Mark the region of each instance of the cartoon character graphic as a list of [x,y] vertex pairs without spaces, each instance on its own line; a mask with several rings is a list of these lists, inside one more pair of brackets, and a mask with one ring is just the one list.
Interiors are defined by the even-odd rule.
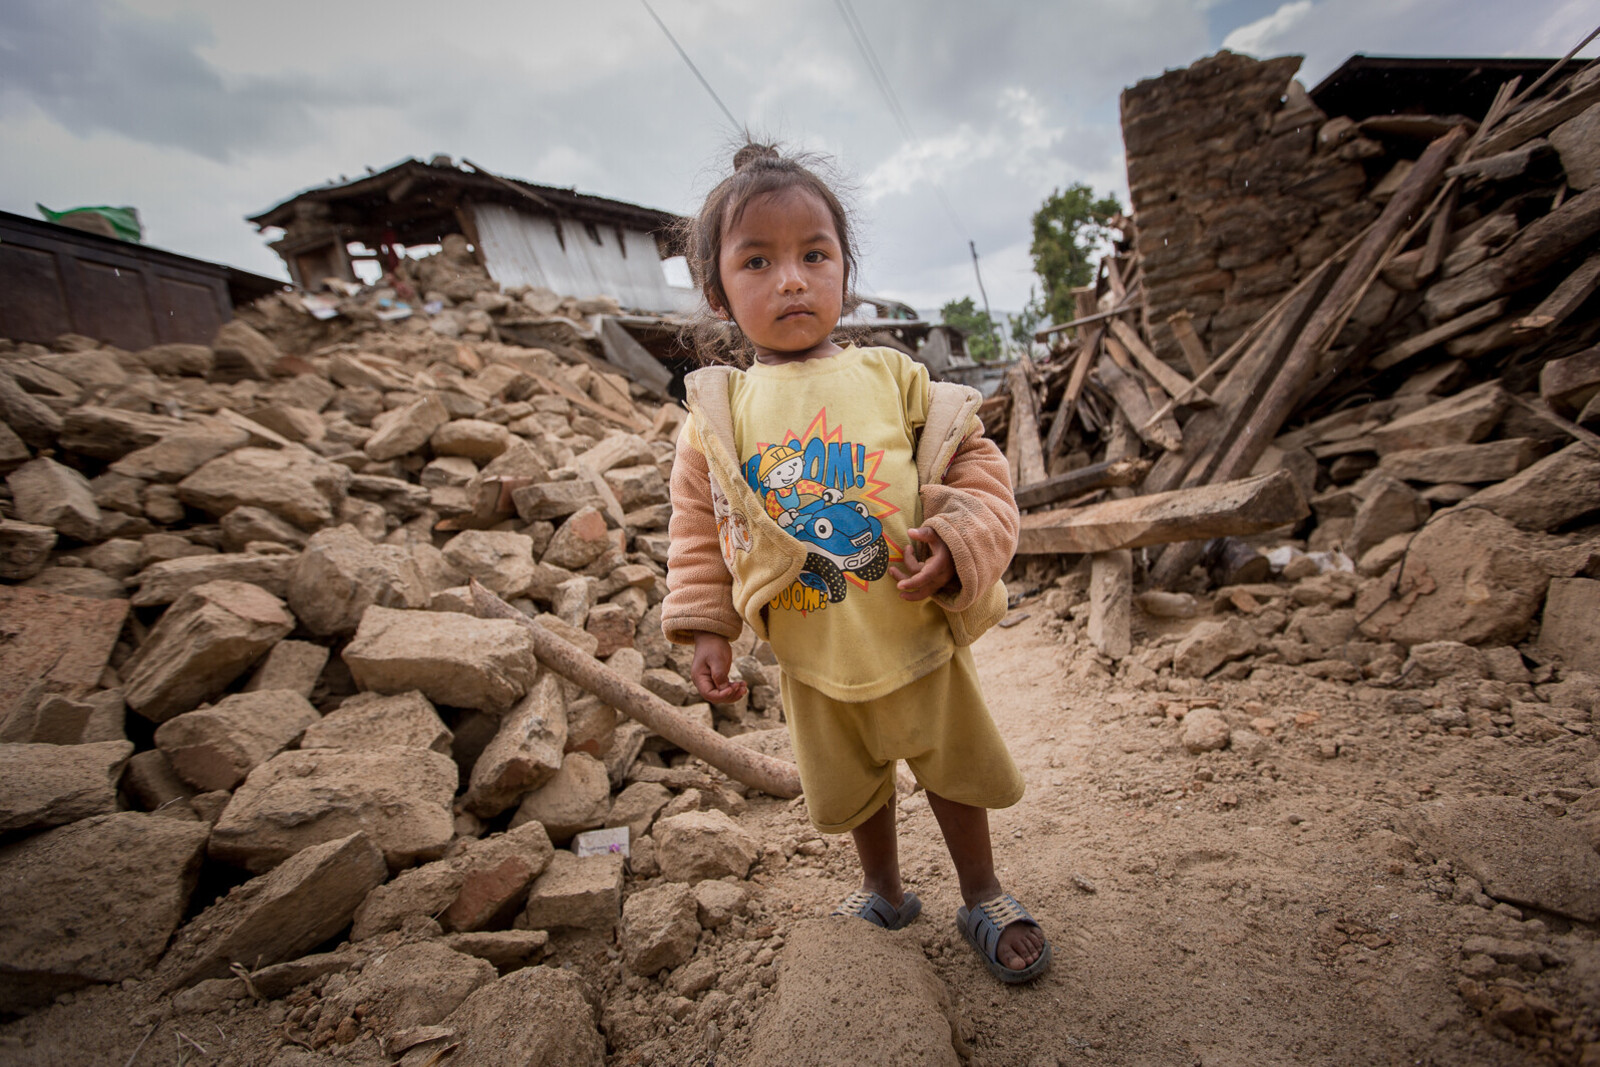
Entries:
[[864,581],[875,581],[887,572],[890,554],[881,522],[870,514],[866,504],[856,502],[847,504],[819,498],[799,509],[788,531],[809,548],[799,582],[826,595],[828,603],[843,600],[847,590],[845,574],[854,574]]
[[794,448],[781,444],[768,447],[762,454],[757,473],[757,488],[764,502],[769,515],[785,528],[793,522],[803,502],[798,486],[803,474],[804,456]]
[[745,517],[734,510],[730,502],[722,492],[716,481],[711,479],[711,495],[722,555],[730,568],[735,567],[735,551],[749,552],[752,546],[748,523]]

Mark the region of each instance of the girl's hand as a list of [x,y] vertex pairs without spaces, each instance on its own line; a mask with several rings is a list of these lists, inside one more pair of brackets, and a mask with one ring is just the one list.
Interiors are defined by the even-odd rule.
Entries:
[[927,558],[919,562],[908,555],[903,562],[905,569],[891,566],[890,573],[895,577],[902,600],[917,601],[932,596],[957,576],[948,547],[931,527],[908,529],[908,536],[926,546]]
[[728,676],[733,660],[731,645],[725,637],[707,632],[697,632],[695,636],[695,651],[692,669],[692,679],[700,695],[707,701],[714,704],[727,704],[737,700],[747,692],[743,681],[730,681]]

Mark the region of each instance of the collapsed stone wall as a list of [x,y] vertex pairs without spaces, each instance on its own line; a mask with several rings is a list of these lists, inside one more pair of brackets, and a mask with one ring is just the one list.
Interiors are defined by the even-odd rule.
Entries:
[[1302,58],[1291,56],[1262,61],[1226,51],[1142,82],[1122,93],[1121,114],[1138,255],[1143,272],[1145,331],[1159,357],[1179,367],[1186,365],[1167,319],[1186,310],[1214,359],[1302,278],[1375,217],[1380,206],[1365,196],[1370,177],[1360,161],[1379,147],[1366,138],[1343,138],[1345,122],[1334,128],[1293,78]]

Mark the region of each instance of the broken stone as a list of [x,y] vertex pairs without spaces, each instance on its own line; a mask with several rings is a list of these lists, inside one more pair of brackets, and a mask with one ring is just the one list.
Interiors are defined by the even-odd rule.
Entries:
[[252,584],[219,580],[197,586],[178,597],[123,668],[127,703],[146,718],[159,723],[216,697],[294,627],[294,620],[277,598]]
[[1474,877],[1491,897],[1515,904],[1543,909],[1588,923],[1600,918],[1600,858],[1577,829],[1565,820],[1552,818],[1538,805],[1509,796],[1443,798],[1420,805],[1409,812],[1406,820],[1419,845]]
[[283,355],[274,343],[246,323],[236,319],[223,324],[212,342],[213,366],[209,376],[212,381],[230,383],[246,380],[268,381]]
[[285,440],[297,443],[317,443],[326,436],[326,426],[316,413],[292,404],[282,403],[256,408],[248,412],[245,417],[272,431]]
[[[67,413],[60,424],[59,446],[66,451],[109,462],[114,461],[135,450],[153,444],[169,433],[186,428],[187,423],[171,417],[93,405],[82,405]],[[25,441],[29,438],[23,427],[8,419]]]
[[0,640],[0,718],[22,709],[23,703],[57,695],[73,699],[83,697],[99,686],[109,656],[123,628],[127,612],[126,600],[93,600],[25,588],[0,586],[0,620],[4,620],[4,640]]
[[374,432],[362,448],[371,459],[381,461],[396,458],[421,448],[438,429],[449,421],[449,413],[437,395],[429,392],[401,408],[385,414],[374,420]]
[[1540,649],[1558,656],[1566,667],[1573,670],[1600,673],[1600,580],[1585,578],[1561,578],[1550,582],[1543,610],[1538,645]]
[[355,637],[341,654],[359,688],[387,694],[418,690],[438,704],[503,713],[527,692],[538,672],[530,637],[513,621],[473,618],[453,613],[402,611],[375,606],[367,608]]
[[250,439],[246,432],[225,422],[208,421],[169,433],[155,443],[127,454],[110,467],[113,472],[123,476],[158,482],[179,482],[210,461],[248,444]]
[[170,343],[151,346],[134,353],[133,357],[157,375],[206,377],[211,373],[214,363],[213,353],[208,346],[198,344]]
[[1371,436],[1377,450],[1383,456],[1404,450],[1441,448],[1448,445],[1469,444],[1482,440],[1500,420],[1511,400],[1497,382],[1488,382],[1444,399],[1395,420],[1372,431]]
[[604,474],[604,478],[622,508],[626,511],[666,503],[668,499],[667,484],[653,461],[642,465],[614,468]]
[[608,931],[615,926],[620,915],[624,857],[612,852],[582,858],[563,850],[556,850],[546,869],[533,884],[528,896],[526,908],[517,921],[517,927],[525,929],[545,929],[568,928]]
[[549,941],[549,934],[542,930],[498,930],[449,934],[442,940],[452,949],[487,961],[502,973],[508,972],[535,963],[544,953]]
[[693,890],[696,901],[698,922],[704,929],[719,929],[746,911],[746,892],[740,885],[716,880],[705,880],[694,885]]
[[1475,645],[1515,643],[1525,637],[1545,595],[1550,576],[1539,563],[1527,536],[1503,519],[1483,509],[1466,508],[1437,516],[1416,535],[1405,558],[1382,578],[1364,585],[1355,605],[1363,633],[1379,641],[1396,641],[1407,646],[1437,640],[1453,640]]
[[637,435],[620,432],[613,432],[576,458],[573,463],[598,475],[603,475],[615,468],[655,463],[655,455],[649,443]]
[[1574,190],[1585,190],[1600,185],[1600,122],[1600,106],[1592,105],[1581,113],[1557,126],[1549,135],[1549,143],[1558,153],[1567,183]]
[[416,747],[450,755],[453,735],[432,704],[421,692],[413,691],[389,696],[373,693],[358,693],[348,698],[335,710],[307,727],[299,746],[303,750],[326,748],[356,750],[387,746]]
[[477,1067],[605,1067],[605,1042],[595,1027],[596,1013],[586,1000],[581,979],[573,973],[550,967],[529,967],[515,971],[478,989],[439,1024],[451,1034],[448,1046],[435,1039],[407,1050],[400,1067],[424,1067],[437,1061],[442,1047],[454,1047],[459,1062]]
[[460,1005],[470,993],[496,978],[495,968],[483,960],[457,952],[439,941],[426,941],[401,945],[373,958],[354,981],[324,1002],[319,1026],[337,1022],[358,1012],[360,1025],[382,1036],[407,1028],[435,1024]]
[[1471,507],[1482,507],[1526,530],[1549,531],[1600,508],[1600,458],[1580,443],[1576,443],[1535,463],[1513,477],[1482,490],[1468,498]]
[[35,744],[0,744],[0,832],[42,829],[116,811],[116,787],[124,765],[134,750],[131,741],[111,741],[76,745]]
[[645,671],[641,685],[671,705],[681,706],[696,699],[697,693],[693,684],[674,671],[664,668],[650,668]]
[[1213,708],[1197,708],[1188,712],[1183,721],[1181,741],[1185,749],[1193,754],[1220,750],[1228,745],[1230,738],[1230,729],[1226,720],[1219,711]]
[[1453,445],[1430,449],[1405,450],[1391,453],[1382,459],[1378,468],[1397,478],[1432,483],[1474,483],[1497,482],[1511,477],[1531,464],[1536,458],[1535,442],[1526,437],[1475,444]]
[[597,489],[587,480],[570,480],[557,482],[540,482],[513,490],[512,498],[519,516],[526,522],[561,519],[587,508],[601,509],[603,501]]
[[257,767],[237,790],[212,833],[209,849],[211,857],[257,872],[269,870],[308,846],[343,837],[358,830],[367,832],[391,868],[399,870],[421,860],[438,859],[454,835],[450,806],[457,784],[457,766],[445,755],[411,747],[390,746],[357,752],[326,749],[283,752]]
[[534,580],[533,540],[526,535],[510,532],[469,530],[456,535],[442,548],[445,559],[462,573],[476,579],[487,588],[506,599],[514,599],[526,595]]
[[603,826],[609,810],[610,784],[604,763],[585,753],[565,753],[558,771],[541,786],[524,797],[510,824],[515,827],[531,820],[540,822],[556,844],[564,844],[578,833]]
[[433,452],[440,456],[459,456],[484,463],[498,456],[508,448],[511,435],[504,425],[473,419],[458,419],[440,426],[433,434],[429,442]]
[[618,713],[595,697],[586,695],[568,706],[565,752],[585,752],[602,760],[614,742]]
[[251,506],[240,506],[228,512],[220,521],[224,544],[230,551],[241,551],[251,542],[272,542],[293,548],[303,548],[308,541],[305,533],[267,510]]
[[126,596],[126,588],[123,583],[93,568],[66,566],[47,567],[22,585],[27,588],[51,592],[83,598],[118,600]]
[[258,586],[276,597],[284,596],[293,558],[285,555],[261,555],[250,553],[228,553],[190,556],[153,563],[137,574],[132,580],[140,586],[130,599],[134,607],[146,607],[170,604],[195,586],[217,581],[248,583]]
[[115,982],[134,977],[158,961],[183,916],[196,882],[208,827],[129,811],[92,817],[0,848],[0,898],[8,902],[0,917],[0,1011],[15,1013],[48,1003],[56,994],[95,982]]
[[491,818],[517,803],[524,794],[544,786],[562,769],[567,733],[567,715],[560,676],[545,670],[521,703],[504,717],[494,738],[479,756],[472,769],[470,786],[462,803],[467,810],[483,818]]
[[610,813],[605,821],[606,827],[627,827],[630,832],[630,840],[637,840],[649,832],[651,825],[657,816],[672,798],[671,792],[662,784],[650,782],[632,782],[613,799]]
[[625,961],[633,974],[648,977],[685,963],[693,956],[701,928],[697,918],[697,902],[694,893],[685,885],[670,882],[634,892],[623,906],[621,939]]
[[165,753],[157,748],[133,754],[125,766],[120,785],[122,791],[144,811],[153,812],[178,802],[186,802],[195,792],[178,777]]
[[227,977],[232,961],[248,961],[251,967],[262,967],[298,957],[345,928],[357,906],[388,875],[382,853],[364,831],[310,846],[296,853],[274,869],[235,888],[181,929],[157,972],[169,990],[204,979]]
[[289,573],[287,593],[290,607],[310,631],[326,637],[355,633],[367,609],[375,604],[384,608],[425,609],[432,595],[412,553],[400,546],[373,544],[352,526],[344,525],[315,533]]
[[1135,602],[1144,613],[1153,617],[1164,618],[1192,618],[1197,614],[1198,606],[1194,597],[1186,593],[1174,593],[1161,590],[1148,590],[1135,596]]
[[38,458],[20,466],[5,477],[12,494],[16,517],[26,522],[51,527],[61,534],[84,542],[95,541],[101,521],[101,513],[88,482],[81,474],[48,458]]
[[241,448],[208,462],[177,484],[177,496],[183,503],[220,518],[239,506],[252,506],[266,510],[303,529],[314,530],[332,524],[352,477],[348,468],[326,461],[298,445],[283,449]]
[[79,701],[52,694],[40,694],[36,703],[25,700],[12,710],[10,717],[0,721],[0,742],[69,745],[126,740],[124,724],[125,705],[119,688],[97,692]]
[[744,879],[760,851],[757,842],[725,813],[716,810],[701,812],[690,812],[657,821],[652,833],[662,873],[670,881],[694,883],[706,879],[717,879],[729,875]]
[[612,545],[605,519],[601,512],[590,506],[585,506],[574,513],[559,527],[542,557],[543,561],[570,570],[578,570],[594,562]]
[[48,526],[16,521],[8,518],[0,518],[0,580],[21,581],[33,577],[45,568],[58,537],[55,530]]
[[399,928],[414,917],[435,917],[446,931],[471,931],[508,922],[523,906],[530,885],[549,865],[554,850],[541,826],[534,823],[485,838],[460,841],[446,858],[404,872],[391,881],[374,889],[355,912],[352,940],[363,940]]
[[233,790],[253,768],[285,749],[306,727],[320,719],[317,710],[301,695],[284,689],[229,695],[215,706],[178,715],[160,724],[153,738],[179,776],[200,791]]
[[1222,621],[1202,622],[1193,627],[1174,649],[1173,658],[1174,669],[1180,674],[1192,677],[1204,677],[1225,663],[1253,653],[1259,644],[1259,639],[1254,630],[1240,618],[1232,616]]
[[[850,1061],[865,1064],[915,1064],[930,1067],[960,1067],[968,1058],[958,1053],[962,1025],[946,988],[913,932],[859,931],[848,917],[804,920],[789,930],[774,995],[762,1012],[744,1062],[754,1067],[822,1067],[835,1061],[839,1050],[848,1049]],[[840,982],[840,975],[868,973],[883,977],[870,982]]]
[[1431,510],[1414,489],[1398,478],[1380,472],[1367,480],[1367,493],[1356,513],[1350,535],[1346,542],[1348,554],[1359,558],[1369,549],[1398,534],[1410,532],[1427,520]]
[[244,692],[271,690],[289,690],[309,699],[328,661],[329,649],[321,645],[303,641],[283,640],[272,647],[243,688]]
[[1421,688],[1438,680],[1475,680],[1489,677],[1489,663],[1483,651],[1458,641],[1442,640],[1413,645],[1403,671],[1408,684]]

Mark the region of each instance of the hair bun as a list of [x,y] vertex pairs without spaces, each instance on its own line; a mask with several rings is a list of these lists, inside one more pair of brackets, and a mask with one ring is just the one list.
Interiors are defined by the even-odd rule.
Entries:
[[780,159],[780,155],[774,146],[765,144],[747,143],[736,152],[733,161],[734,171],[737,173],[758,160],[769,160],[776,161]]

